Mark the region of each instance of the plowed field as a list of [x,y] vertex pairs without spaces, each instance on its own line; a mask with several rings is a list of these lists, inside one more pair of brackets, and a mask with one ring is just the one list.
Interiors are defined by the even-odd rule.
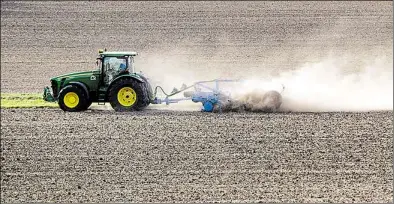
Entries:
[[[393,139],[393,111],[369,112],[294,113],[235,113],[211,114],[194,111],[179,111],[159,110],[151,107],[143,112],[119,113],[106,109],[95,109],[80,113],[66,113],[58,109],[1,109],[1,202],[338,202],[393,202]],[[158,81],[175,81],[181,77],[183,82],[220,77],[274,76],[281,72],[294,69],[307,62],[318,62],[331,52],[336,55],[357,54],[358,58],[349,58],[350,62],[359,63],[359,59],[378,57],[384,55],[392,56],[393,30],[392,2],[240,2],[77,2],[1,1],[1,92],[22,93],[41,92],[43,87],[49,85],[49,78],[63,73],[94,69],[97,49],[105,47],[111,50],[137,51],[140,55],[136,59],[137,68]]]

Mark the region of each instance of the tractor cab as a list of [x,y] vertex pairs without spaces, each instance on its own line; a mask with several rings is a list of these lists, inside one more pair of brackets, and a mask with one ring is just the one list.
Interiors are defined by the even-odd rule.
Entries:
[[100,72],[101,78],[105,85],[109,85],[113,80],[114,79],[121,74],[135,73],[134,64],[134,56],[138,55],[137,54],[136,52],[109,52],[101,50],[99,50],[99,56],[96,63],[97,67]]

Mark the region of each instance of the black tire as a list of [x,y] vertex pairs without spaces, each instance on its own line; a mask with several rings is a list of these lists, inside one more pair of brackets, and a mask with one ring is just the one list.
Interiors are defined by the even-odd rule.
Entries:
[[[64,111],[73,112],[84,111],[87,104],[87,96],[84,90],[74,85],[68,85],[66,86],[60,90],[58,98],[58,103],[60,108]],[[71,107],[67,106],[64,99],[65,99],[66,94],[74,92],[78,97],[78,102],[75,107]]]
[[[142,110],[149,105],[149,98],[148,93],[145,87],[144,83],[139,82],[131,78],[124,78],[115,82],[110,88],[108,98],[109,96],[109,101],[112,107],[115,111],[123,112],[128,111],[140,111]],[[129,87],[134,90],[136,94],[136,98],[134,103],[133,104],[129,106],[125,106],[119,103],[118,96],[117,96],[119,91],[125,87]]]
[[145,81],[144,86],[148,94],[148,98],[149,100],[153,100],[154,99],[153,92],[152,88],[147,78],[141,75],[140,76],[144,81],[144,83]]
[[88,100],[85,107],[84,106],[84,110],[86,110],[90,107],[93,102],[92,100]]

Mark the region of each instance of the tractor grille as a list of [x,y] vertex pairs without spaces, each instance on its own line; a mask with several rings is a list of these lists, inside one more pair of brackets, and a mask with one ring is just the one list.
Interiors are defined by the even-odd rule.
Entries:
[[57,82],[55,80],[51,80],[51,86],[54,98],[57,98],[58,97]]

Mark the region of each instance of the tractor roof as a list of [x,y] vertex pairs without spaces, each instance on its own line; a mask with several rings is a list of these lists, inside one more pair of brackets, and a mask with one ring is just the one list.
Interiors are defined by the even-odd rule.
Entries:
[[128,56],[135,56],[138,54],[135,52],[104,52],[100,53],[100,55],[112,57]]

